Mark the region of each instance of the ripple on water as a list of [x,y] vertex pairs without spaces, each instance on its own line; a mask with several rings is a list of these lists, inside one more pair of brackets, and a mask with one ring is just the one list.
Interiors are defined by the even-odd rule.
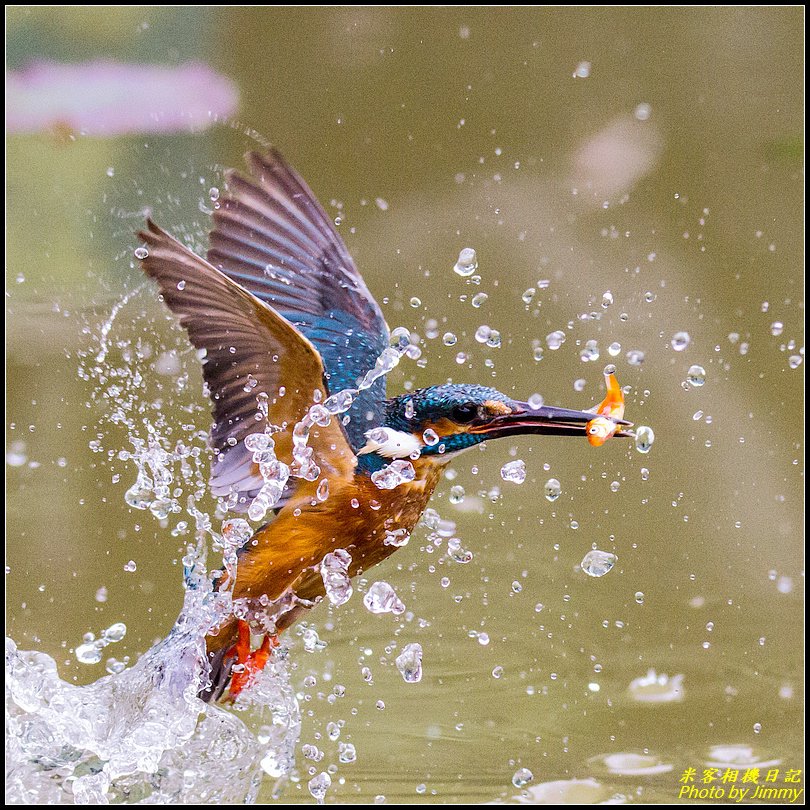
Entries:
[[656,673],[655,669],[651,668],[645,676],[634,679],[628,687],[628,693],[634,701],[642,703],[662,703],[679,702],[683,700],[686,694],[683,687],[684,675],[678,674],[671,676]]
[[719,744],[710,747],[706,756],[705,764],[710,767],[738,769],[743,768],[747,769],[754,768],[770,768],[779,766],[783,760],[776,758],[770,758],[767,752],[745,744]]
[[604,768],[611,774],[625,776],[649,776],[671,772],[674,768],[673,764],[665,762],[657,756],[652,754],[642,754],[626,752],[621,752],[596,756],[588,762],[596,768]]
[[562,804],[572,804],[625,803],[629,800],[624,796],[615,792],[611,787],[600,782],[593,778],[583,779],[555,780],[525,787],[520,795],[514,796],[508,801],[523,804],[551,805]]

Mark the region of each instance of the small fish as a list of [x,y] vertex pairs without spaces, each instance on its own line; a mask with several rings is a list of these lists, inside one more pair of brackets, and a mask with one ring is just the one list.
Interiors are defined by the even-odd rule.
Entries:
[[601,446],[616,433],[619,426],[615,420],[623,420],[625,406],[623,391],[618,383],[614,373],[605,374],[605,379],[607,391],[605,398],[593,411],[598,416],[586,424],[586,432],[589,443],[593,446]]

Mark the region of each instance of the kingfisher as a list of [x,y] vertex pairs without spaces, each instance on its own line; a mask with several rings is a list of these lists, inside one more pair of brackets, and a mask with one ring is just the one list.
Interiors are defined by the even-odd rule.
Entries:
[[[213,410],[210,491],[234,512],[249,514],[256,499],[267,497],[268,471],[298,470],[299,474],[271,476],[278,489],[269,501],[273,514],[240,549],[235,573],[222,571],[214,587],[232,589],[233,602],[249,608],[229,617],[206,637],[211,676],[200,697],[233,699],[268,661],[280,633],[326,596],[329,565],[351,579],[379,563],[404,544],[424,511],[446,465],[461,452],[491,439],[527,434],[574,437],[606,436],[602,420],[611,420],[609,435],[628,436],[620,388],[613,386],[614,406],[582,411],[518,401],[493,388],[476,384],[441,384],[387,398],[385,374],[368,375],[391,348],[391,336],[382,313],[330,219],[305,182],[274,148],[245,155],[249,174],[226,171],[225,189],[216,202],[206,259],[199,256],[148,218],[135,254],[202,357],[203,377]],[[343,405],[312,420],[313,408],[344,392]],[[257,650],[250,649],[257,626],[263,639]]]

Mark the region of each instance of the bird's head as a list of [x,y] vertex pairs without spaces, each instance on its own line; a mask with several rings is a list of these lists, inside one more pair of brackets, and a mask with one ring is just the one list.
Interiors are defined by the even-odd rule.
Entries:
[[[373,453],[385,459],[438,455],[449,457],[476,444],[490,439],[527,434],[539,434],[565,436],[586,436],[586,425],[594,419],[594,413],[547,406],[532,407],[528,402],[517,401],[492,388],[478,385],[444,384],[423,389],[388,400],[385,425],[366,432],[367,443],[360,453]],[[620,430],[615,435],[620,437],[630,435]],[[618,419],[619,424],[631,424]]]

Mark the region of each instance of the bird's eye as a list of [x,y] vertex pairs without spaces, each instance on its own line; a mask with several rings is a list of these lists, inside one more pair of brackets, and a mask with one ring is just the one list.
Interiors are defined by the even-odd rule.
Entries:
[[476,405],[467,403],[460,405],[454,407],[452,413],[454,421],[458,423],[467,423],[473,420],[477,416],[478,410]]

